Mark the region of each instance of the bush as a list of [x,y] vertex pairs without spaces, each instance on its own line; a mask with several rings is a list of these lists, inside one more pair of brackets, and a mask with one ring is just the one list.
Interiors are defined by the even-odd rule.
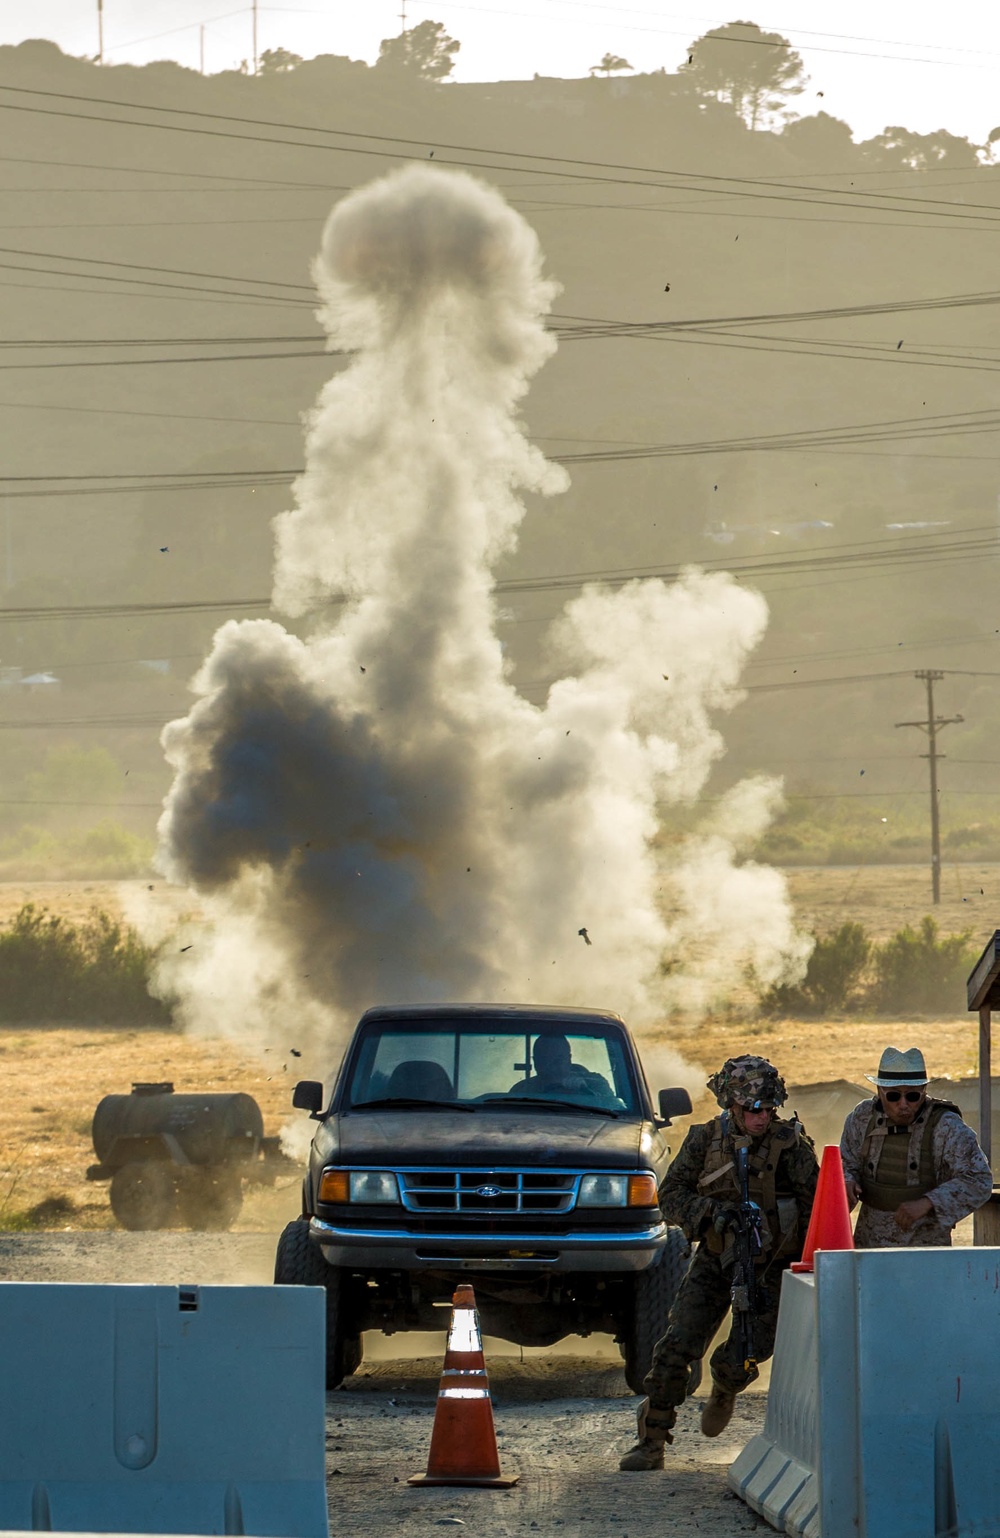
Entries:
[[875,951],[871,997],[875,1009],[895,1013],[932,1013],[960,1009],[965,1003],[965,981],[977,957],[977,951],[971,944],[971,930],[940,938],[937,924],[931,916],[924,916],[918,932],[908,925]]
[[59,833],[47,828],[26,825],[0,841],[0,879],[124,879],[145,874],[149,869],[154,846],[152,841],[133,833],[114,821],[106,820],[89,828]]
[[8,1210],[5,1202],[0,1205],[0,1232],[21,1232],[42,1229],[63,1228],[72,1222],[78,1211],[76,1204],[71,1198],[64,1195],[50,1195],[26,1210]]
[[81,925],[74,925],[29,903],[20,909],[0,935],[0,1019],[7,1021],[64,1020],[113,1024],[164,1024],[170,1020],[169,1008],[147,991],[155,952],[142,943],[135,931],[96,909]]
[[831,1011],[842,1011],[850,1008],[872,950],[872,945],[863,926],[856,922],[845,922],[832,936],[817,937],[804,979],[798,985],[780,985],[770,990],[762,1001],[762,1007],[768,1014],[816,1014]]
[[830,1012],[904,1014],[954,1013],[964,1007],[966,978],[978,955],[971,943],[971,931],[940,937],[935,919],[925,916],[918,931],[907,925],[883,944],[873,943],[860,923],[846,922],[832,935],[816,938],[804,980],[796,985],[783,985],[770,989],[760,1000],[761,1013],[773,1016],[819,1016]]

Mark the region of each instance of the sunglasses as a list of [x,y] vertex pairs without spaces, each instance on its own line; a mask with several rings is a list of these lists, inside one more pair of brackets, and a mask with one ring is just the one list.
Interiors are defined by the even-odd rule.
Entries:
[[924,1090],[883,1090],[885,1102],[895,1104],[904,1099],[908,1104],[917,1104],[924,1096]]

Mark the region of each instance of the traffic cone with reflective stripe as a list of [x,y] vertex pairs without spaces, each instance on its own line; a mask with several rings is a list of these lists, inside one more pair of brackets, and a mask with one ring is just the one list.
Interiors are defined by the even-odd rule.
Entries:
[[427,1471],[406,1481],[411,1485],[447,1485],[508,1487],[516,1483],[518,1476],[501,1476],[488,1381],[473,1287],[460,1284],[453,1296],[453,1309],[436,1408]]
[[829,1145],[824,1148],[811,1216],[800,1261],[793,1263],[790,1268],[793,1272],[812,1272],[814,1268],[814,1255],[817,1250],[852,1250],[854,1246],[841,1154],[838,1145]]

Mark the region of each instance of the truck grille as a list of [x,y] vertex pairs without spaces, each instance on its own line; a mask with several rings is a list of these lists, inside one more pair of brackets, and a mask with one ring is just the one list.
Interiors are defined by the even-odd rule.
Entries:
[[577,1172],[525,1170],[426,1169],[398,1171],[402,1201],[407,1210],[419,1213],[485,1215],[566,1213],[574,1207],[580,1176]]

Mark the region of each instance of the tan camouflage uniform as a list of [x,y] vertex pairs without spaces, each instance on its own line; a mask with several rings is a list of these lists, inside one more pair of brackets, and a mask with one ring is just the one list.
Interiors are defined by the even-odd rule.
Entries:
[[[953,1226],[988,1201],[992,1190],[992,1174],[973,1130],[965,1124],[957,1112],[945,1109],[933,1130],[931,1148],[934,1186],[924,1192],[934,1208],[907,1232],[897,1224],[893,1211],[881,1211],[862,1201],[854,1237],[857,1248],[950,1245]],[[889,1125],[877,1097],[860,1103],[848,1116],[842,1133],[841,1150],[845,1176],[861,1185],[863,1176],[877,1175],[878,1155]],[[900,1191],[900,1204],[919,1194],[920,1145],[934,1102],[928,1099],[910,1126],[890,1135],[909,1137],[908,1178],[914,1192]],[[863,1146],[874,1111],[875,1117],[867,1172],[862,1167]]]

